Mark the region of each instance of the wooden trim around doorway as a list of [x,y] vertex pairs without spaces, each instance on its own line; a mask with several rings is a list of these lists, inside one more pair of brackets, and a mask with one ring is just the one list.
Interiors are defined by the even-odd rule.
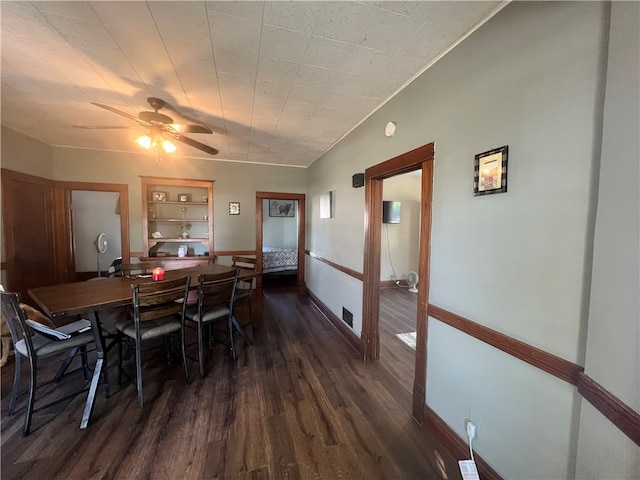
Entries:
[[378,360],[380,350],[379,323],[380,266],[382,217],[382,183],[384,179],[422,169],[420,228],[421,236],[419,254],[418,274],[422,280],[418,289],[416,329],[417,333],[417,341],[412,413],[417,422],[422,423],[426,391],[426,380],[427,310],[429,294],[429,259],[431,239],[431,215],[433,175],[434,143],[429,143],[365,170],[365,246],[363,266],[363,321],[361,338],[363,343],[363,361]]
[[[306,294],[305,281],[305,231],[306,225],[306,194],[279,192],[270,192],[256,191],[256,216],[255,220],[256,230],[256,252],[257,268],[260,273],[262,271],[263,259],[262,245],[263,241],[263,199],[296,200],[298,204],[297,227],[298,225],[297,258],[298,263],[297,278],[297,285],[298,293],[302,295]],[[256,281],[256,289],[260,297],[262,293],[262,279],[260,275]]]

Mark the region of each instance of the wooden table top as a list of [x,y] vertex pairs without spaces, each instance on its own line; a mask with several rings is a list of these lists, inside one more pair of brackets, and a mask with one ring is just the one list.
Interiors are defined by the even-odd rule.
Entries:
[[[132,284],[154,281],[150,278],[132,278],[118,277],[108,278],[104,277],[99,280],[86,281],[41,287],[29,289],[28,293],[41,309],[51,318],[58,316],[82,313],[92,310],[97,310],[131,304],[132,300]],[[191,289],[197,288],[198,282],[198,275],[202,273],[207,274],[229,272],[233,267],[214,264],[212,265],[201,265],[189,268],[165,271],[164,280],[176,279],[186,276],[191,276]],[[240,269],[239,278],[248,279],[257,276],[258,272]]]

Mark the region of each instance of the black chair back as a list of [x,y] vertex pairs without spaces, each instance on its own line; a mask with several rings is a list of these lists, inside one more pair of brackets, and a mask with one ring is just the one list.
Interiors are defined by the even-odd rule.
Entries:
[[1,308],[3,320],[7,321],[13,344],[16,345],[19,341],[24,339],[30,357],[33,353],[33,345],[31,339],[32,331],[26,322],[27,318],[25,313],[20,307],[19,294],[12,292],[1,292]]
[[169,316],[175,314],[181,314],[184,321],[184,316],[190,283],[190,277],[186,276],[176,280],[159,281],[142,283],[132,285],[133,295],[133,302],[134,320],[142,322]]
[[232,271],[215,274],[200,274],[198,277],[199,282],[198,291],[198,305],[199,315],[203,314],[207,307],[211,306],[225,304],[232,313],[236,286],[239,273],[237,269]]

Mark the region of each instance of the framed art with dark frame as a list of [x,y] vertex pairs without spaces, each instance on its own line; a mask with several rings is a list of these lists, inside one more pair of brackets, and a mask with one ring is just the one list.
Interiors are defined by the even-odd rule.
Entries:
[[503,146],[492,150],[475,155],[474,168],[473,195],[476,196],[507,192],[507,174],[508,152],[508,146]]
[[295,200],[275,200],[271,199],[269,202],[269,217],[295,217]]
[[240,202],[229,202],[229,215],[240,215]]

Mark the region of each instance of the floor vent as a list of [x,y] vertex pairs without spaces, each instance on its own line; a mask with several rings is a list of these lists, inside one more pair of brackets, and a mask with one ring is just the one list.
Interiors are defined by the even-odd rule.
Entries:
[[343,307],[342,310],[342,317],[343,321],[349,325],[351,327],[353,327],[353,315],[350,311]]

